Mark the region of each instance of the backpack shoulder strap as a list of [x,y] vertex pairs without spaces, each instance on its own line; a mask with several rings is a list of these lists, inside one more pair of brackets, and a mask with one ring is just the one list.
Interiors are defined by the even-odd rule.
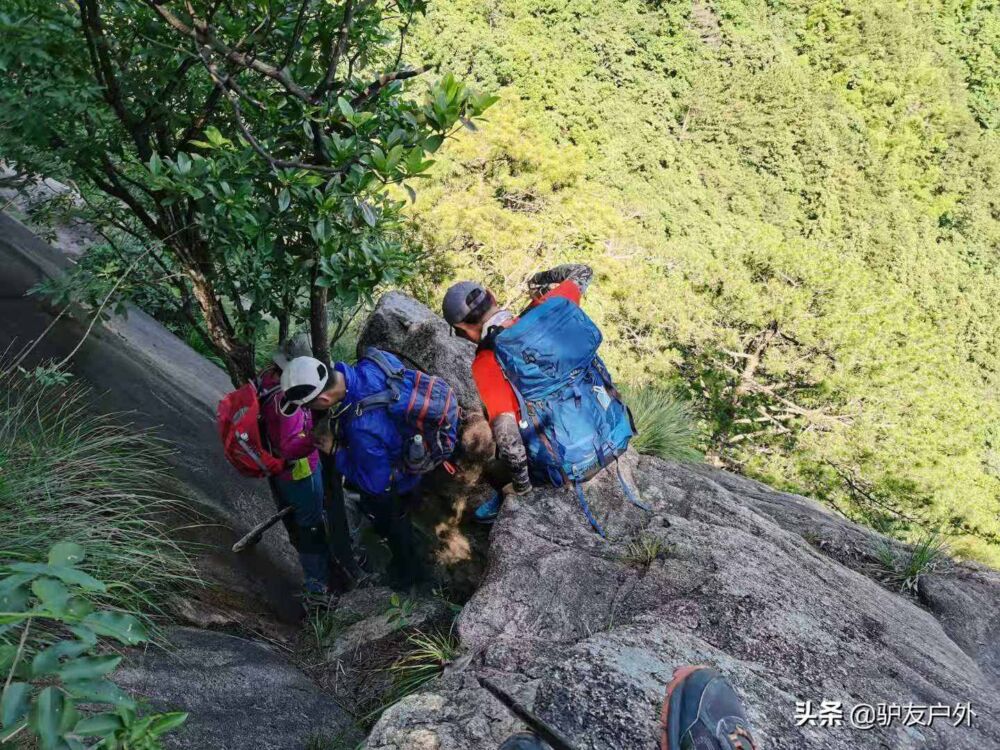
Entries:
[[355,406],[354,411],[358,416],[370,409],[391,404],[399,399],[399,390],[395,383],[403,380],[405,368],[393,366],[388,360],[384,351],[374,347],[369,347],[364,350],[362,358],[367,359],[377,365],[385,376],[387,388],[382,391],[372,394],[358,401]]
[[497,336],[507,329],[502,326],[492,326],[481,339],[477,347],[477,352],[484,350],[495,351],[495,344]]
[[383,351],[374,347],[369,347],[364,350],[362,358],[368,359],[376,364],[388,378],[393,378],[398,379],[403,377],[404,369],[402,366],[398,367],[391,365]]

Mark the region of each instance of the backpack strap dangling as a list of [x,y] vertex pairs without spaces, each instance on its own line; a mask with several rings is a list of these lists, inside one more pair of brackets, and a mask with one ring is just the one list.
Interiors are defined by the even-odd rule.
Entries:
[[651,508],[639,500],[634,491],[629,485],[621,473],[620,463],[616,459],[616,471],[619,482],[627,498],[636,506],[648,512],[652,512]]
[[576,495],[581,508],[586,518],[599,536],[606,539],[606,534],[590,510],[589,505],[586,499],[580,481],[573,482]]

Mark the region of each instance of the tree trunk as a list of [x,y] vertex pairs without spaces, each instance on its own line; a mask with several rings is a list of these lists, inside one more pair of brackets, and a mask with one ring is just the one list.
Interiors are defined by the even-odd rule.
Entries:
[[311,274],[310,287],[310,327],[313,356],[321,361],[328,363],[330,359],[330,345],[328,327],[327,302],[327,289],[316,285],[318,271],[315,265]]
[[213,349],[223,361],[234,385],[238,385],[254,378],[255,372],[251,348],[237,341],[222,304],[208,279],[196,268],[189,267],[185,269],[192,284],[192,290],[206,324],[206,331]]

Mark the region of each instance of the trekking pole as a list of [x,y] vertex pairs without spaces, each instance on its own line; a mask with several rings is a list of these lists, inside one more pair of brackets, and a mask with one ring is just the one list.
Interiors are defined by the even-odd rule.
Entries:
[[239,553],[255,545],[260,542],[265,531],[293,512],[293,508],[289,506],[284,508],[263,522],[254,527],[251,531],[235,543],[232,548],[233,553]]
[[519,704],[505,691],[485,677],[478,677],[479,684],[487,690],[502,703],[516,716],[526,724],[539,736],[556,750],[577,750],[559,731],[543,722],[539,717]]

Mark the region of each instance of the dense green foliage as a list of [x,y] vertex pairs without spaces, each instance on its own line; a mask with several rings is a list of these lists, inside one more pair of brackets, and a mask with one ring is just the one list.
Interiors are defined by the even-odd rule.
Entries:
[[625,386],[623,390],[623,395],[631,413],[637,433],[630,443],[638,452],[662,458],[683,461],[694,461],[703,459],[697,448],[699,437],[689,406],[669,392],[652,386],[634,388]]
[[416,183],[434,163],[431,156],[450,132],[467,125],[494,102],[447,74],[432,83],[415,83],[430,69],[408,67],[403,58],[410,23],[426,9],[426,0],[396,0],[389,2],[300,0],[224,3],[196,0],[182,4],[145,0],[54,2],[47,0],[10,0],[0,11],[0,158],[23,174],[53,178],[75,187],[82,203],[71,207],[105,239],[55,293],[57,301],[89,302],[97,310],[131,290],[182,319],[226,366],[235,382],[253,376],[256,342],[270,319],[278,321],[284,334],[295,323],[309,325],[316,353],[328,353],[330,319],[342,320],[380,286],[401,281],[418,266],[405,243],[399,214],[403,201],[389,198],[387,185]]
[[[88,574],[81,566],[86,556],[83,547],[70,542],[53,545],[43,563],[14,562],[0,567],[0,672],[5,677],[0,703],[0,746],[17,737],[33,736],[40,750],[83,750],[88,747],[110,750],[161,750],[160,737],[183,724],[188,714],[172,713],[138,717],[134,701],[108,679],[124,657],[101,651],[101,637],[125,646],[135,646],[150,640],[142,623],[131,614],[95,606],[95,599],[108,592],[108,585]],[[96,713],[97,705],[109,709]],[[77,706],[86,706],[86,715]]]
[[994,0],[940,3],[879,0],[722,0],[669,3],[635,0],[458,0],[435,7],[417,29],[419,50],[427,61],[443,60],[503,96],[481,133],[450,147],[414,208],[422,241],[440,262],[437,275],[417,290],[432,301],[453,276],[484,278],[514,300],[527,273],[568,259],[592,262],[598,273],[586,306],[606,333],[609,363],[622,379],[685,388],[705,423],[709,459],[785,488],[818,496],[858,519],[907,539],[940,527],[958,553],[1000,564],[1000,274],[1000,207],[996,193],[1000,164],[1000,8]]
[[149,436],[105,416],[88,416],[80,389],[49,386],[9,375],[0,377],[0,560],[30,564],[44,562],[46,551],[60,540],[81,544],[88,550],[88,569],[109,586],[99,596],[106,603],[132,611],[155,615],[168,594],[195,575],[181,542],[171,539],[171,525],[184,518],[184,511],[165,486],[164,446]]

